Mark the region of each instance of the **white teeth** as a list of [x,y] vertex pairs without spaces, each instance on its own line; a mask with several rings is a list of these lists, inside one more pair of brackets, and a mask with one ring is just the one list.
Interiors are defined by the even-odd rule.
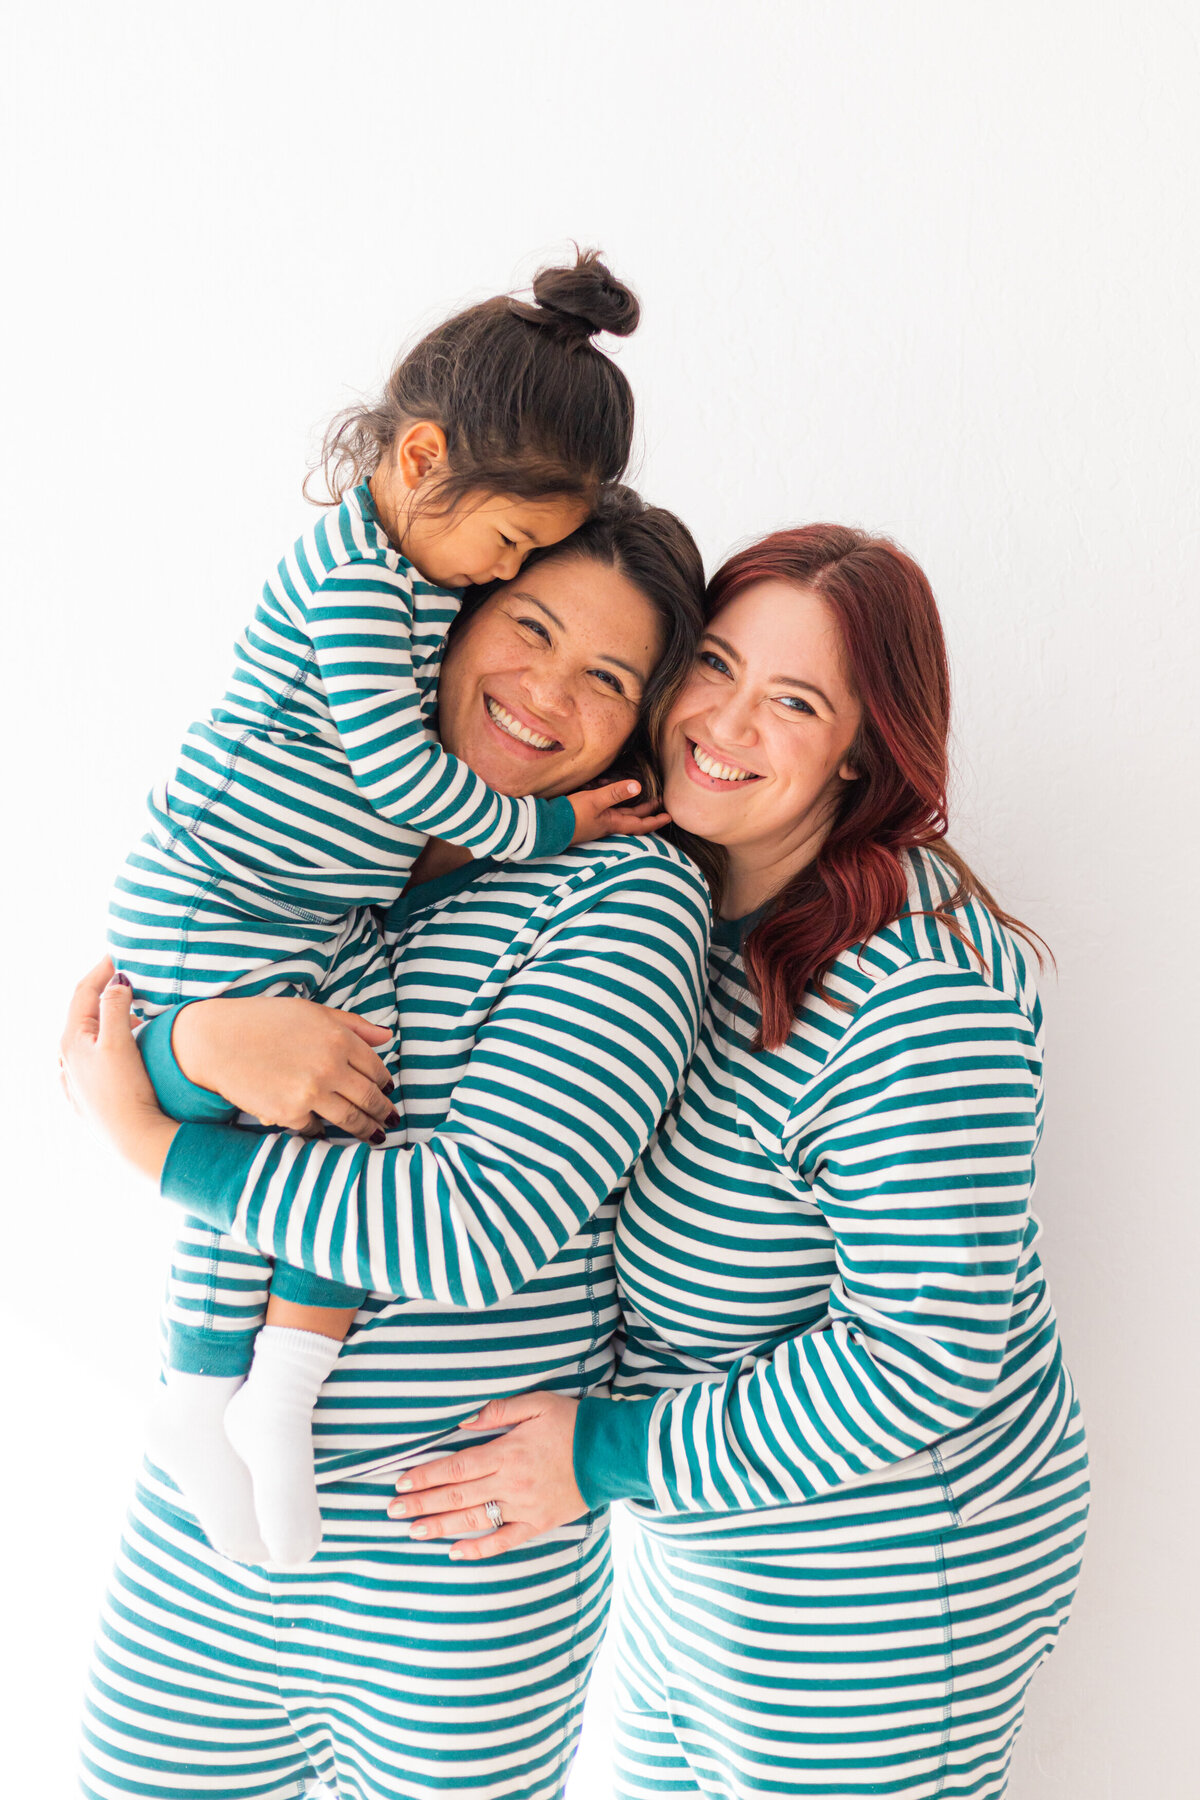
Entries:
[[509,735],[535,748],[546,749],[552,748],[556,740],[539,735],[524,725],[497,702],[487,696],[486,704],[489,715],[495,723]]
[[754,772],[721,763],[707,754],[698,744],[692,744],[691,752],[698,767],[711,778],[729,781],[742,781],[756,778]]

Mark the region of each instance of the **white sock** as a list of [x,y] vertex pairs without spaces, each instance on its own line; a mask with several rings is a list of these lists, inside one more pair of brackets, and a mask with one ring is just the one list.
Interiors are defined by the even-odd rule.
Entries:
[[266,1548],[258,1529],[250,1472],[226,1436],[223,1417],[232,1397],[244,1384],[245,1378],[202,1375],[168,1368],[151,1410],[147,1448],[150,1459],[174,1480],[214,1549],[237,1563],[260,1564],[266,1560]]
[[272,1563],[298,1564],[310,1561],[320,1543],[322,1526],[315,1481],[311,1417],[322,1384],[336,1361],[342,1343],[319,1334],[267,1325],[258,1333],[251,1372],[229,1407],[225,1422],[229,1438],[251,1472],[257,1523]]

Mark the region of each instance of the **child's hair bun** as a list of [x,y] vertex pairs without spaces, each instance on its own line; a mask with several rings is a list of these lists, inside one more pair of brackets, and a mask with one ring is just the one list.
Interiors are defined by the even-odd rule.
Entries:
[[414,421],[434,421],[446,434],[448,467],[437,484],[438,504],[444,512],[464,496],[484,492],[513,497],[579,496],[591,509],[600,489],[621,478],[630,460],[635,402],[627,378],[613,359],[593,341],[599,332],[628,336],[639,324],[638,298],[611,274],[596,250],[577,250],[574,266],[542,268],[533,282],[533,298],[497,295],[462,310],[429,331],[397,359],[379,401],[350,407],[332,422],[321,456],[330,500],[337,504],[349,487],[373,475],[402,432]]
[[566,342],[584,343],[599,331],[619,336],[628,336],[636,329],[640,315],[639,301],[631,290],[616,279],[602,261],[598,250],[579,251],[574,267],[550,267],[540,270],[533,281],[534,304],[510,299],[510,310],[529,322],[550,328]]

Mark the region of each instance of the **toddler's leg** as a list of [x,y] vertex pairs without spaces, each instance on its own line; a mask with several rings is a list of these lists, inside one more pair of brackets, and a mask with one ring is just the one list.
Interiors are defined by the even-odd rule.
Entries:
[[[230,1406],[226,1419],[229,1435],[252,1472],[257,1517],[273,1561],[297,1563],[312,1557],[320,1541],[321,1523],[315,1481],[311,1423],[313,1409],[363,1297],[364,1292],[278,1262],[274,1266],[265,1328],[258,1334],[250,1376]],[[327,971],[312,997],[325,1004],[352,1010],[396,1031],[395,988],[378,920],[365,910],[351,917],[333,952]],[[404,1142],[402,1130],[389,1133],[391,1143]],[[402,1103],[399,1089],[392,1104]]]
[[363,1297],[361,1292],[276,1262],[265,1324],[255,1340],[253,1364],[246,1382],[233,1399],[226,1415],[226,1431],[251,1474],[257,1522],[272,1562],[295,1565],[310,1560],[320,1545],[322,1526],[315,1479],[312,1416],[322,1384],[327,1379]]
[[[222,994],[309,994],[328,972],[346,928],[333,911],[326,919],[273,904],[269,897],[219,878],[196,852],[151,831],[132,851],[117,879],[110,907],[109,942],[114,961],[133,981],[138,1011],[146,1019],[178,1001]],[[235,1560],[261,1564],[268,1556],[256,1522],[250,1473],[225,1433],[225,1410],[251,1368],[255,1334],[264,1319],[271,1269],[269,1260],[191,1220],[175,1250],[167,1296],[168,1362],[151,1418],[149,1456],[175,1481],[214,1547]],[[176,1109],[176,1116],[200,1119],[229,1116],[218,1100],[216,1113]]]
[[168,1361],[149,1423],[148,1455],[176,1483],[214,1548],[237,1562],[262,1564],[268,1553],[256,1521],[251,1476],[225,1433],[225,1410],[245,1381],[252,1360],[255,1335],[266,1309],[270,1262],[196,1220],[187,1220],[173,1256],[167,1299]]

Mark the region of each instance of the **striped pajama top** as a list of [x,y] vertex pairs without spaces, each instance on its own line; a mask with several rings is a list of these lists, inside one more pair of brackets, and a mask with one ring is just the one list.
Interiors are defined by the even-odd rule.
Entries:
[[574,812],[565,796],[551,801],[495,794],[467,765],[442,748],[434,732],[438,681],[446,635],[459,610],[461,595],[430,585],[389,541],[364,482],[315,522],[267,579],[256,615],[236,646],[236,668],[221,705],[188,730],[175,773],[149,796],[153,839],[238,893],[239,876],[251,899],[264,891],[321,919],[340,916],[358,905],[389,904],[399,891],[428,835],[440,836],[483,857],[518,859],[565,849],[574,832]]
[[[611,1379],[617,1307],[611,1243],[617,1193],[681,1084],[699,1030],[710,928],[708,887],[692,862],[658,838],[613,837],[534,862],[473,865],[410,889],[389,914],[399,1053],[382,1051],[401,1089],[409,1144],[384,1147],[248,1131],[223,1123],[181,1125],[167,1159],[162,1189],[194,1215],[296,1266],[371,1289],[320,1397],[313,1421],[319,1480],[342,1481],[431,1450],[467,1418],[490,1398],[546,1386],[578,1394]],[[353,960],[355,932],[375,930],[373,914],[350,921],[346,962]],[[170,1014],[146,1029],[170,1032]]]
[[760,1010],[745,986],[739,925],[717,922],[711,957],[709,1000],[695,1061],[683,1093],[629,1182],[616,1233],[626,1339],[612,1399],[585,1400],[575,1441],[579,1485],[592,1503],[625,1496],[650,1531],[704,1550],[772,1554],[946,1528],[979,1516],[1033,1473],[1061,1438],[1073,1400],[1030,1212],[1043,1101],[1042,1014],[1024,949],[978,901],[953,908],[966,944],[928,911],[954,892],[953,874],[934,854],[912,854],[908,913],[835,962],[826,987],[845,1010],[809,993],[787,1043],[773,1053],[752,1050]]

